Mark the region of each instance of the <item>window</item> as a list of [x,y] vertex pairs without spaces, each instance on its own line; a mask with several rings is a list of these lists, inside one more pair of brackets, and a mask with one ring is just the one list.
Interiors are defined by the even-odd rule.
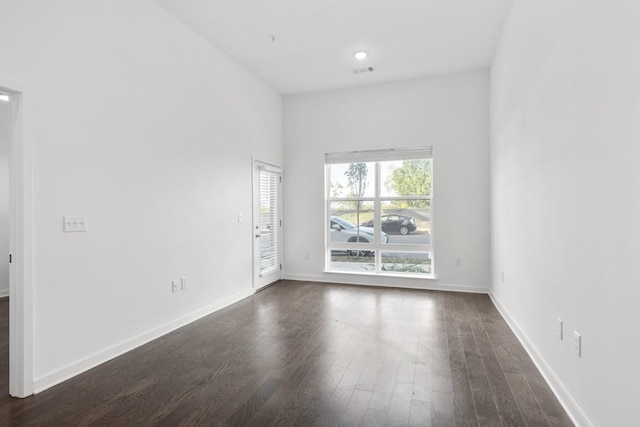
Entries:
[[431,211],[432,189],[432,147],[417,148],[336,153],[330,153],[325,155],[326,179],[326,270],[334,272],[370,274],[386,274],[417,275],[421,277],[434,277]]
[[260,245],[260,274],[264,275],[279,268],[278,233],[278,223],[279,219],[278,208],[278,188],[280,175],[267,170],[260,170],[259,175],[260,184],[259,193],[260,197],[259,204],[259,227],[261,240]]

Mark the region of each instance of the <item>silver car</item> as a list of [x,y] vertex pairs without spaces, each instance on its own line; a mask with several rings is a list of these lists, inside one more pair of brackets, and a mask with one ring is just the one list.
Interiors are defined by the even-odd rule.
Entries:
[[[372,227],[357,226],[339,217],[333,216],[331,218],[331,224],[330,241],[338,243],[356,243],[354,242],[370,243],[374,243],[374,231]],[[354,250],[352,251],[347,251],[348,255],[353,256],[368,256],[373,253],[370,251]],[[388,236],[385,232],[380,232],[381,243],[388,243]]]

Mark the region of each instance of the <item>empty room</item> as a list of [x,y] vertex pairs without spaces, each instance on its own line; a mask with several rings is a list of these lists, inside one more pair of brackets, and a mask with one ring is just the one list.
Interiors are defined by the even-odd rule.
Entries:
[[434,0],[368,1],[94,0],[86,1],[0,0],[0,282],[0,425],[23,426],[631,426],[639,424],[636,412],[640,315],[639,254],[640,174],[640,3],[624,0]]

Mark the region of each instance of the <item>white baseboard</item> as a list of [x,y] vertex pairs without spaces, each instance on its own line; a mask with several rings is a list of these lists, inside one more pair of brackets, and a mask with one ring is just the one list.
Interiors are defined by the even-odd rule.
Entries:
[[562,383],[533,343],[524,332],[502,304],[498,300],[493,293],[489,292],[489,296],[497,309],[509,326],[525,349],[559,401],[566,411],[576,426],[583,427],[593,427],[593,425]]
[[113,346],[91,356],[73,363],[61,369],[34,380],[34,393],[38,393],[121,355],[177,329],[241,300],[254,294],[254,290],[251,288],[235,294],[216,303],[190,313],[175,320],[164,324],[154,329]]
[[6,290],[0,290],[0,298],[7,297],[9,296],[10,292],[8,289]]
[[[459,292],[488,294],[490,289],[483,287],[477,287],[449,284],[438,283],[433,280],[429,280],[410,278],[393,278],[385,277],[379,279],[374,276],[340,275],[332,273],[330,277],[318,275],[288,274],[284,273],[284,279],[289,280],[330,283],[339,283],[353,285],[375,286],[382,287],[430,290]],[[383,278],[386,281],[393,281],[393,284],[380,283]]]

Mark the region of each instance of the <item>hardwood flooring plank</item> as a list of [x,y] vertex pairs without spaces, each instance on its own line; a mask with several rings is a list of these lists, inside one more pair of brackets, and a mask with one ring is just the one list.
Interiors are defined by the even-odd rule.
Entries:
[[369,401],[371,398],[372,392],[359,389],[355,389],[343,414],[340,420],[341,423],[356,425],[360,425],[368,408]]
[[432,390],[445,393],[453,393],[449,355],[449,348],[447,334],[447,327],[445,306],[443,293],[438,293],[435,298],[437,311],[436,312],[437,321],[433,323],[432,335],[430,340],[426,341],[431,358],[432,370]]
[[370,408],[386,411],[388,410],[391,400],[396,379],[395,373],[396,375],[400,361],[397,355],[393,351],[388,350],[385,359],[379,371],[377,380],[369,405]]
[[256,414],[259,410],[271,397],[277,389],[282,384],[282,380],[270,378],[263,383],[263,384],[242,406],[237,409],[231,417],[226,420],[226,423],[231,426],[246,425]]
[[460,324],[461,337],[464,351],[464,355],[468,370],[469,380],[479,425],[484,426],[497,426],[501,425],[500,416],[497,409],[494,394],[491,389],[485,368],[470,324],[466,320]]
[[432,370],[430,365],[418,364],[416,367],[413,383],[412,394],[413,399],[430,402],[431,401],[432,385]]
[[373,392],[375,388],[379,375],[381,369],[384,363],[388,347],[384,346],[378,346],[371,354],[363,370],[356,386],[357,389]]
[[315,366],[307,377],[305,378],[294,392],[294,403],[297,408],[294,425],[298,425],[303,426],[312,424],[315,419],[322,415],[327,415],[325,408],[347,369],[340,367],[322,363]]
[[453,398],[453,393],[445,393],[434,391],[432,394],[432,409],[431,418],[434,426],[443,427],[450,427],[454,425],[455,418]]
[[272,425],[273,421],[273,419],[262,415],[257,415],[252,418],[248,423],[243,426],[248,427],[263,427]]
[[[541,425],[562,426],[572,426],[570,419],[555,397],[526,352],[495,308],[484,301],[477,299],[474,302],[486,334],[479,333],[491,347],[486,346],[487,365],[492,372],[490,378],[502,392],[498,407],[506,423],[517,425],[545,423],[540,415],[541,410],[546,418],[547,423]],[[520,387],[519,379],[523,379],[527,382]],[[519,413],[514,412],[512,398]]]
[[483,370],[482,382],[479,386],[490,393],[491,403],[477,401],[476,406],[480,423],[484,425],[495,425],[499,423],[509,426],[524,426],[525,423],[508,383],[494,352],[478,312],[473,298],[469,298],[461,307],[467,315],[468,322],[465,326],[467,338],[474,350],[474,354],[470,356],[469,360],[481,364],[482,368],[478,367],[469,370],[475,372]]
[[[466,426],[484,425],[571,426],[570,420],[529,357],[486,295],[441,292],[291,281],[282,281],[252,296],[101,365],[66,382],[27,399],[12,399],[6,393],[8,386],[8,363],[0,359],[0,385],[5,386],[5,396],[0,396],[0,425],[23,426],[246,426]],[[0,299],[0,356],[8,357],[8,299]]]
[[469,378],[468,368],[466,362],[459,327],[461,314],[455,312],[455,300],[453,296],[448,296],[445,299],[447,342],[448,341],[450,368],[453,393],[455,420],[455,426],[478,426],[478,421]]
[[548,385],[541,376],[524,375],[530,388],[540,405],[548,421],[550,426],[557,427],[566,427],[573,426],[573,423],[560,404]]
[[409,424],[408,422],[409,427],[431,427],[432,425],[431,414],[432,410],[431,406],[431,402],[424,401],[412,399],[410,409]]
[[386,425],[391,426],[407,426],[409,421],[410,412],[412,397],[412,383],[396,382],[393,391],[386,419]]
[[535,427],[544,426],[549,426],[549,423],[536,398],[531,390],[524,374],[505,373],[505,376],[513,393],[524,420],[527,426]]
[[368,408],[365,413],[365,415],[362,424],[363,426],[374,427],[385,427],[385,421],[387,412],[382,410],[372,408]]

